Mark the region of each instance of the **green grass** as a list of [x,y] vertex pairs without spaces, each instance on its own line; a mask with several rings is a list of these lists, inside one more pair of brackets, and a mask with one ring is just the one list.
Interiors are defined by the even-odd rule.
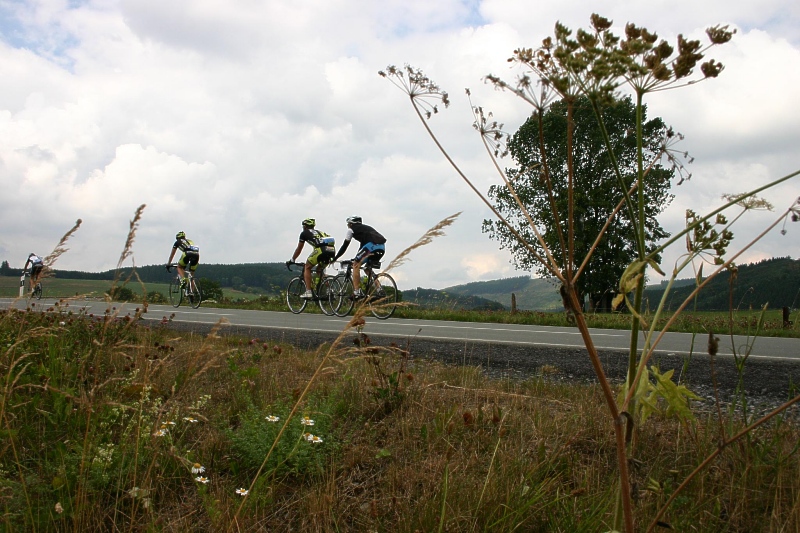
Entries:
[[[110,289],[112,282],[105,280],[90,280],[46,278],[42,281],[45,298],[66,298],[82,296],[102,298],[105,293]],[[19,278],[0,276],[0,297],[15,297],[19,295]],[[166,296],[168,292],[169,285],[164,283],[149,283],[145,285],[147,292],[155,291],[160,292]],[[142,295],[142,285],[137,282],[126,285],[136,294]]]
[[[175,333],[165,324],[148,328],[131,319],[60,312],[45,314],[4,310],[0,315],[0,366],[4,393],[0,397],[0,529],[7,531],[401,531],[608,531],[615,503],[615,457],[612,427],[597,387],[568,384],[536,377],[522,381],[488,379],[478,368],[445,366],[425,361],[425,353],[407,354],[399,348],[345,345],[309,351],[253,339]],[[726,451],[683,492],[662,519],[677,531],[796,531],[800,525],[800,459],[797,426],[786,419],[761,428]],[[675,488],[718,444],[721,430],[733,434],[747,422],[723,409],[723,420],[716,420],[703,408],[694,421],[682,423],[658,413],[638,429],[633,446],[636,521],[642,531]],[[307,431],[322,441],[314,444],[303,437]],[[236,494],[239,488],[251,490],[246,499]],[[315,421],[313,426],[300,424],[303,416]]]

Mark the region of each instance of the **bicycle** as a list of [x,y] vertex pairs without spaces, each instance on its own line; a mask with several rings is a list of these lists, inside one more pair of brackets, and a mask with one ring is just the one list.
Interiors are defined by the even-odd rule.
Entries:
[[[186,298],[192,308],[198,309],[202,301],[202,292],[191,271],[187,268],[185,271],[186,274],[185,283],[181,283],[181,278],[179,274],[170,282],[169,289],[169,298],[170,302],[175,308],[179,307],[184,297]],[[179,265],[175,264],[170,264],[169,269]]]
[[[39,300],[43,297],[43,288],[41,282],[37,282],[29,293],[29,297],[35,298]],[[29,270],[23,270],[20,280],[20,297],[22,297],[26,283],[25,284],[26,279],[30,274]]]
[[[372,315],[379,319],[387,319],[393,315],[397,307],[398,292],[395,280],[387,273],[375,273],[374,269],[381,268],[381,262],[367,257],[364,267],[366,279],[362,278],[362,287],[365,287],[364,297]],[[344,278],[338,281],[339,289],[336,298],[338,304],[335,308],[335,314],[340,317],[348,316],[359,299],[355,298],[352,276],[352,268],[353,260],[339,262],[341,266],[346,268],[338,277]]]
[[[329,280],[334,278],[324,275],[319,277],[315,271],[312,275],[312,289],[313,297],[310,299],[301,298],[306,290],[306,285],[302,274],[291,279],[287,286],[286,293],[286,301],[289,308],[292,313],[297,314],[302,313],[305,309],[309,301],[316,301],[324,315],[331,316],[335,314],[332,297],[339,292],[336,287],[331,285]],[[291,266],[299,266],[304,269],[305,264],[296,262],[286,262],[287,270],[292,270]]]

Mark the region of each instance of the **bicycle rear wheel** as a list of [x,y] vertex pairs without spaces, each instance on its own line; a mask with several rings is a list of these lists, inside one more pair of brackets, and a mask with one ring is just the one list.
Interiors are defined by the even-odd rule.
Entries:
[[202,301],[202,293],[200,288],[195,279],[191,278],[188,283],[189,283],[190,289],[187,295],[188,300],[191,307],[195,309],[199,308]]
[[330,316],[334,315],[336,309],[338,309],[341,296],[338,282],[335,277],[327,277],[319,283],[317,290],[318,303],[320,308],[325,315]]
[[43,289],[41,283],[37,283],[34,288],[33,293],[33,297],[35,297],[39,301],[42,297],[43,293]]
[[305,308],[307,304],[307,300],[302,298],[302,296],[306,291],[305,283],[301,277],[294,277],[289,283],[286,290],[286,301],[289,308],[292,313],[297,314],[301,313]]
[[355,302],[353,298],[353,280],[349,279],[338,279],[337,295],[336,299],[337,305],[334,311],[335,315],[339,317],[347,316],[353,309]]
[[378,319],[388,319],[395,311],[398,298],[398,293],[396,283],[390,275],[385,273],[379,273],[372,281],[369,285],[367,293],[371,313]]
[[180,306],[182,299],[182,294],[183,292],[180,283],[180,278],[175,277],[171,282],[169,286],[169,299],[171,304],[176,308]]

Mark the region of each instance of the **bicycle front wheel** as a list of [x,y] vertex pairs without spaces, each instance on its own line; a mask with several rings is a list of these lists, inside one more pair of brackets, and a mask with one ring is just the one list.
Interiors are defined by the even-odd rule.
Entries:
[[180,306],[182,298],[182,289],[179,278],[174,278],[171,282],[169,288],[169,299],[171,304],[176,308]]
[[199,308],[202,301],[202,295],[201,290],[199,286],[193,277],[189,282],[191,288],[187,295],[187,297],[191,307],[195,309]]
[[353,296],[353,292],[354,292],[352,279],[346,278],[348,279],[338,279],[336,290],[337,288],[336,306],[334,310],[335,315],[339,317],[346,317],[352,310],[355,303]]
[[41,300],[43,293],[43,289],[41,283],[37,283],[34,288],[33,295],[37,300]]
[[302,298],[302,296],[306,291],[305,283],[301,277],[294,277],[289,283],[286,290],[286,301],[289,308],[292,313],[297,314],[301,313],[305,308],[307,304],[307,300]]
[[380,273],[373,279],[368,288],[367,295],[371,313],[378,319],[388,319],[395,312],[398,296],[397,285],[393,278],[388,274],[384,273]]
[[341,295],[338,282],[335,277],[328,277],[321,281],[317,289],[318,303],[320,308],[325,315],[330,316],[334,315],[340,304],[341,299]]

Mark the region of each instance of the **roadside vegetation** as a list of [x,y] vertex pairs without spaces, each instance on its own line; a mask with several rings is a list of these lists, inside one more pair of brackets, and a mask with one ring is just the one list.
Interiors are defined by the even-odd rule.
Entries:
[[[614,502],[615,452],[601,421],[604,406],[599,386],[568,384],[549,379],[558,369],[542,367],[540,375],[521,381],[488,379],[479,368],[445,366],[428,361],[411,346],[375,346],[356,317],[352,333],[314,351],[301,351],[288,344],[222,335],[223,327],[206,336],[174,332],[167,322],[145,327],[135,316],[90,316],[59,307],[48,313],[0,311],[0,367],[2,371],[0,473],[0,529],[7,531],[473,531],[607,531]],[[797,423],[778,415],[729,447],[720,448],[720,435],[735,435],[754,421],[749,414],[695,402],[680,419],[669,415],[661,402],[642,423],[633,446],[638,452],[631,474],[637,522],[646,523],[671,496],[676,497],[660,521],[678,531],[793,531],[800,527],[800,461]],[[678,493],[677,486],[707,455],[719,452],[718,460]]]

